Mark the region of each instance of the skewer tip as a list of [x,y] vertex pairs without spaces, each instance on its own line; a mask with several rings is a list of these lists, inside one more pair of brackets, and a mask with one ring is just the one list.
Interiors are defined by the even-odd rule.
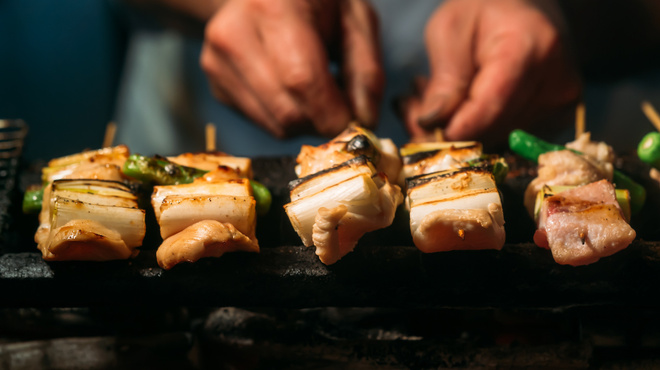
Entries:
[[586,118],[585,120],[586,113],[586,109],[584,103],[580,102],[576,108],[575,134],[576,141],[586,130]]
[[660,116],[655,109],[652,104],[648,101],[644,100],[641,104],[641,107],[646,116],[656,129],[656,130],[660,131]]
[[103,141],[102,148],[111,147],[113,144],[117,126],[115,122],[112,121],[107,124],[105,134]]
[[207,123],[206,128],[206,151],[209,152],[215,152],[216,150],[216,128],[214,124],[212,123]]

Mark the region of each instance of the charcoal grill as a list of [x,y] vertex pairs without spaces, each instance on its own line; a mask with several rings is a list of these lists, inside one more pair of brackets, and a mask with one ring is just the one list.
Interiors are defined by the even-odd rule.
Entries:
[[[134,307],[236,307],[266,309],[272,312],[298,312],[325,307],[353,309],[366,308],[394,311],[398,318],[460,312],[466,327],[471,325],[470,314],[476,312],[512,312],[543,313],[541,323],[548,313],[567,313],[571,324],[597,313],[624,313],[643,318],[656,329],[660,319],[648,319],[660,312],[660,243],[657,238],[660,222],[654,207],[647,206],[638,224],[638,239],[624,251],[588,266],[576,267],[556,265],[548,251],[537,247],[531,241],[533,225],[522,209],[520,198],[529,175],[514,165],[512,171],[522,174],[502,188],[507,231],[507,243],[501,251],[459,251],[424,255],[413,246],[405,212],[399,212],[392,226],[366,235],[352,252],[334,265],[326,266],[319,261],[313,249],[302,246],[282,209],[288,198],[287,183],[294,178],[292,157],[253,159],[255,178],[270,188],[275,202],[269,214],[258,220],[258,236],[262,250],[260,254],[236,253],[177,266],[166,272],[156,264],[155,250],[160,238],[151,230],[138,257],[132,260],[96,263],[80,262],[44,262],[31,239],[37,222],[19,213],[15,207],[10,208],[10,227],[3,231],[0,271],[1,306],[5,308],[104,307],[127,309]],[[416,341],[380,342],[373,348],[364,336],[338,345],[340,358],[353,358],[359,347],[368,352],[364,356],[377,362],[388,354],[400,353],[394,364],[409,366],[423,364],[402,353],[408,351],[424,353],[448,366],[453,363],[439,360],[447,355],[471,356],[447,342],[432,341],[428,346]],[[575,329],[567,336],[559,338],[544,350],[534,346],[527,352],[518,348],[508,354],[514,357],[536,352],[539,358],[559,353],[572,367],[592,366],[597,349],[591,341],[575,341]],[[269,332],[267,341],[258,335],[251,343],[264,354],[284,353],[283,348],[292,349],[293,353],[309,346],[298,341],[276,344],[276,334]],[[660,341],[648,343],[637,339],[633,341],[637,349],[660,349]],[[27,168],[23,174],[22,184],[33,181],[35,173]],[[596,320],[599,333],[609,327],[606,320]],[[490,362],[507,357],[483,352]],[[220,337],[206,332],[207,345]],[[615,348],[629,350],[630,342],[624,341]],[[645,333],[656,339],[660,333],[654,329]],[[657,195],[650,193],[650,202],[658,201]],[[332,346],[323,341],[322,348]],[[638,330],[631,335],[641,337]]]

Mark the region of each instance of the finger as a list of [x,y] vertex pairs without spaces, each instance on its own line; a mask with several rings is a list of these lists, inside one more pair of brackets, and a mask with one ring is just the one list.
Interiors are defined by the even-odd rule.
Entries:
[[[262,123],[267,125],[269,130],[279,137],[289,136],[291,130],[298,124],[306,119],[303,109],[281,83],[278,74],[270,62],[270,58],[264,47],[262,39],[257,30],[251,23],[239,17],[224,17],[207,28],[206,38],[214,49],[216,55],[222,56],[226,63],[242,83],[262,107],[272,118]],[[241,103],[239,99],[246,98],[246,94],[233,97],[239,106],[253,106],[252,102]],[[224,81],[225,90],[233,93],[234,85]],[[252,116],[250,112],[245,113]]]
[[[349,106],[329,71],[327,55],[318,33],[310,23],[296,16],[289,16],[284,15],[283,19],[275,20],[271,18],[262,20],[260,34],[263,38],[263,43],[283,86],[294,98],[304,113],[312,122],[316,131],[322,135],[330,137],[336,136],[349,124],[351,117]],[[287,28],[280,25],[286,24]]]
[[347,0],[340,3],[342,28],[343,72],[351,107],[359,122],[369,128],[374,128],[377,122],[379,106],[383,95],[385,77],[382,64],[377,21],[374,11],[364,0]]
[[481,67],[472,84],[468,99],[459,107],[446,129],[445,134],[449,140],[462,140],[478,138],[480,133],[484,134],[491,133],[496,123],[511,117],[512,112],[524,110],[525,102],[533,93],[538,79],[533,77],[526,79],[529,68],[533,45],[527,43],[524,37],[519,38],[509,35],[508,38],[493,42],[492,46],[482,54],[480,63]]
[[450,1],[436,11],[426,28],[426,43],[429,55],[431,75],[423,100],[421,110],[420,124],[426,127],[445,124],[465,98],[475,70],[473,51],[473,36],[476,30],[476,12],[465,12],[459,1]]
[[405,128],[410,137],[410,142],[421,142],[432,141],[432,133],[419,126],[418,122],[421,105],[421,98],[413,95],[410,95],[400,98],[396,102],[397,106],[396,108],[400,113]]
[[[236,73],[234,69],[221,54],[217,53],[210,45],[204,43],[200,59],[200,64],[207,75],[212,93],[218,99],[241,110],[247,116],[275,136],[280,137],[284,135],[282,127],[278,124],[245,83]],[[230,91],[226,88],[230,86]]]

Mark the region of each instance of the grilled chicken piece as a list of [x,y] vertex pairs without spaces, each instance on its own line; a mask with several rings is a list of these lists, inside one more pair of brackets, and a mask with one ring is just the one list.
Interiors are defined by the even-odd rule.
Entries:
[[159,266],[167,270],[182,262],[195,262],[204,257],[220,257],[226,252],[244,251],[249,252],[259,252],[259,247],[256,239],[247,236],[239,231],[230,223],[224,223],[213,220],[203,220],[187,227],[183,230],[165,239],[157,251],[157,259]]
[[241,176],[240,171],[226,166],[221,166],[208,172],[202,176],[195,179],[192,183],[215,182],[222,182],[228,180],[232,180],[242,178],[249,178],[245,176]]
[[48,162],[48,166],[42,170],[42,179],[44,183],[49,183],[54,180],[67,178],[71,179],[74,178],[78,179],[87,178],[111,180],[119,181],[124,178],[120,170],[115,171],[115,168],[119,169],[129,156],[129,149],[124,145],[97,150],[84,152],[54,159]]
[[296,173],[299,179],[339,165],[357,156],[366,156],[376,167],[378,171],[386,174],[389,179],[394,180],[398,178],[401,167],[401,161],[395,144],[389,139],[378,139],[370,130],[351,124],[346,130],[330,141],[317,147],[303,145],[297,159]]
[[239,177],[252,179],[253,175],[251,160],[250,158],[242,157],[235,157],[225,153],[219,152],[212,153],[201,152],[199,153],[186,153],[173,157],[168,157],[167,159],[176,164],[184,166],[191,167],[207,171],[213,171],[223,167],[236,171]]
[[575,141],[565,144],[566,148],[574,150],[598,161],[613,163],[616,156],[612,147],[603,142],[597,142],[591,141],[590,132],[584,132]]
[[[403,152],[412,152],[403,156],[403,168],[401,172],[402,180],[416,176],[452,169],[458,169],[462,163],[479,158],[483,153],[481,143],[473,142],[465,142],[454,145],[447,143],[436,143],[437,148],[426,151],[412,151],[413,146],[409,145],[401,150]],[[425,146],[430,148],[430,145]]]
[[537,194],[546,185],[583,185],[604,179],[610,181],[612,180],[613,172],[613,167],[611,163],[607,162],[598,161],[586,156],[580,155],[568,150],[546,152],[538,157],[538,161],[539,165],[538,170],[538,175],[528,186],[525,193],[524,204],[530,214],[533,218],[534,206]]
[[323,207],[319,208],[315,218],[312,230],[312,241],[316,249],[316,253],[324,264],[329,265],[334,263],[353,250],[361,237],[368,232],[388,226],[392,223],[397,206],[401,203],[403,197],[399,187],[385,182],[383,186],[378,189],[378,196],[368,211],[363,207],[349,207],[344,204],[340,204],[330,209]]
[[110,229],[95,221],[80,219],[76,219],[68,222],[63,226],[53,229],[47,243],[41,243],[37,246],[42,252],[44,260],[51,261],[103,261],[133,258],[140,252],[134,247],[128,247],[121,234],[115,230]]
[[636,233],[625,220],[623,213],[616,199],[614,186],[608,181],[603,180],[570,189],[544,199],[539,215],[538,228],[534,236],[534,241],[538,246],[550,249],[556,263],[575,266],[590,264],[626,248],[636,238]]

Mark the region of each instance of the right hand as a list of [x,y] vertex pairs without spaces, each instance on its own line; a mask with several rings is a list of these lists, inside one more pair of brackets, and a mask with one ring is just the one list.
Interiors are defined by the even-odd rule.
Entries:
[[[377,114],[384,87],[384,77],[380,55],[376,17],[371,7],[363,0],[226,0],[207,24],[200,63],[208,78],[215,98],[237,108],[276,137],[281,138],[312,132],[329,137],[337,135],[354,119],[372,129],[377,119]],[[330,72],[328,54],[334,47],[340,51],[340,65],[345,91],[342,91]]]
[[582,86],[577,64],[573,59],[566,39],[562,15],[555,0],[448,0],[433,13],[426,27],[426,37],[431,73],[428,80],[422,79],[416,81],[417,93],[402,103],[406,125],[412,137],[424,139],[435,128],[442,128],[448,141],[479,140],[492,147],[506,144],[509,132],[515,128],[524,128],[536,132],[549,129],[555,130],[567,120],[554,120],[551,126],[547,124],[549,118],[573,109],[581,96]]

